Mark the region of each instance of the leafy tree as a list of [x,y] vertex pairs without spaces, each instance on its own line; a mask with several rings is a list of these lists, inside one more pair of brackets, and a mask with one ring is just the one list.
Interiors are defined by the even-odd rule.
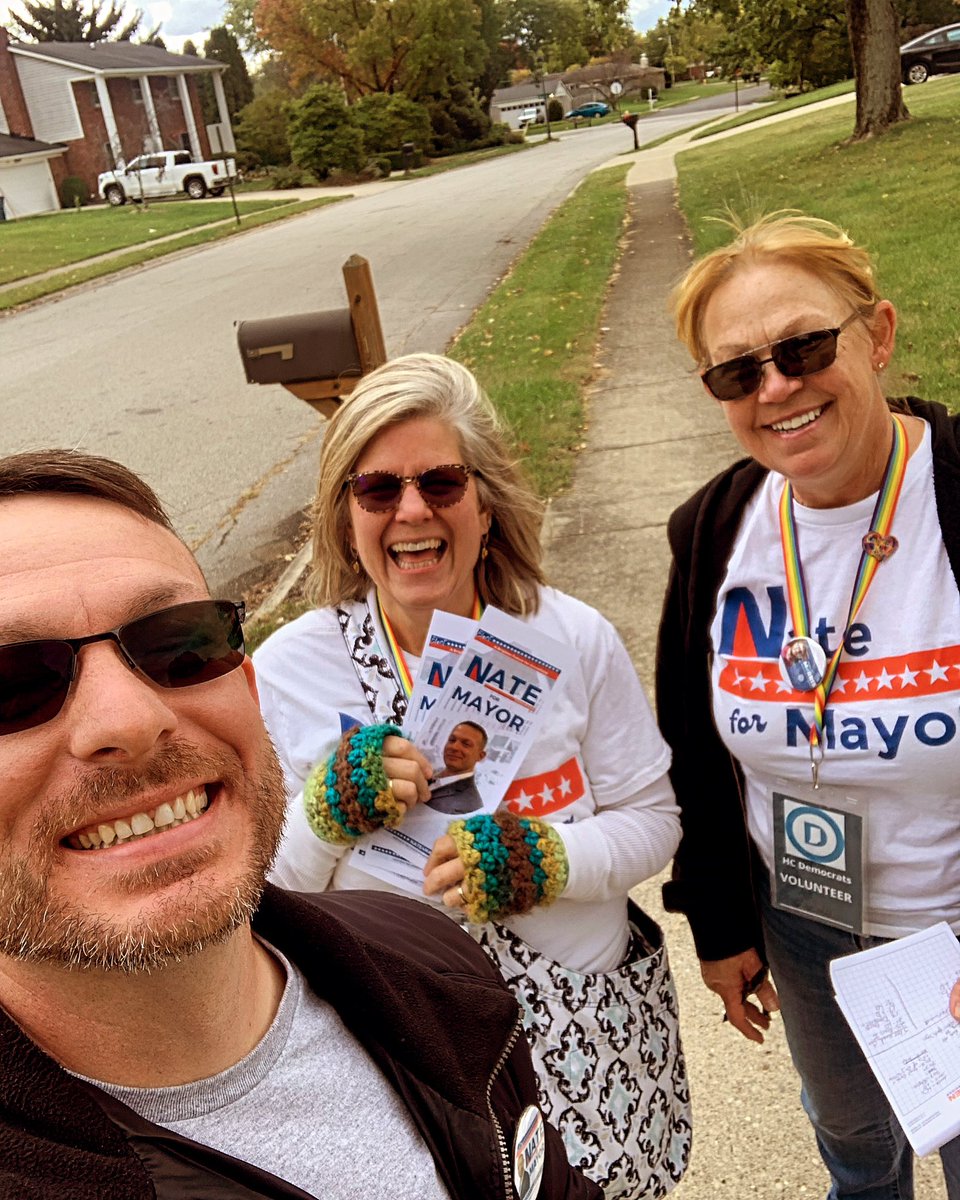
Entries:
[[514,62],[512,51],[504,36],[504,6],[501,0],[475,0],[475,8],[478,14],[478,32],[484,44],[486,57],[482,68],[473,80],[483,107],[488,109],[496,88],[507,84],[510,69]]
[[[909,116],[902,99],[899,62],[902,22],[891,0],[846,0],[845,7],[841,0],[694,0],[694,6],[721,13],[738,50],[775,65],[781,75],[817,86],[850,76],[851,65],[856,82],[856,115],[854,139],[872,136]],[[904,0],[904,4],[939,12],[939,0]]]
[[234,129],[238,155],[250,166],[282,166],[290,163],[291,155],[288,134],[288,95],[279,89],[271,89],[258,95],[238,113]]
[[504,17],[504,33],[514,46],[519,63],[529,68],[542,64],[545,70],[563,70],[572,64],[585,62],[588,57],[583,6],[579,0],[505,0]]
[[[17,28],[14,32],[38,42],[85,42],[94,43],[108,40],[127,41],[137,32],[143,19],[143,12],[139,8],[124,23],[124,3],[111,0],[109,8],[104,12],[105,0],[90,0],[89,7],[83,8],[83,0],[20,0],[27,16],[22,16],[12,9],[8,13]],[[158,25],[146,37],[147,41],[157,36],[159,29]]]
[[429,113],[424,106],[400,94],[388,95],[381,92],[363,97],[353,105],[351,111],[357,123],[363,131],[366,148],[372,154],[382,154],[400,149],[405,142],[411,142],[424,149],[429,143],[432,131]]
[[201,57],[200,53],[194,42],[188,38],[183,44],[181,52],[183,55],[187,55],[195,57]]
[[960,19],[960,8],[955,0],[899,0],[897,6],[901,29],[904,34],[903,40],[943,25],[953,23]]
[[630,48],[633,40],[633,32],[629,16],[629,0],[584,0],[583,21],[583,38],[588,54],[592,59],[609,55],[615,51]]
[[366,157],[363,133],[346,103],[341,89],[331,84],[317,84],[308,89],[302,98],[291,103],[289,109],[288,135],[293,162],[324,180],[332,170],[339,169],[355,173],[360,171],[366,162]]
[[293,83],[319,72],[339,81],[351,97],[376,92],[404,92],[414,100],[439,92],[450,81],[471,82],[482,72],[487,60],[487,48],[479,31],[479,14],[473,0],[326,0],[259,0],[255,12],[258,37],[289,61]]
[[240,45],[250,53],[262,53],[270,49],[259,35],[255,18],[257,0],[227,0],[224,9],[224,24],[237,39]]
[[[223,74],[223,84],[228,112],[232,118],[253,99],[254,89],[236,37],[223,26],[212,28],[204,47],[204,57],[227,64],[228,69]],[[209,119],[218,120],[220,115],[214,105],[214,115]]]

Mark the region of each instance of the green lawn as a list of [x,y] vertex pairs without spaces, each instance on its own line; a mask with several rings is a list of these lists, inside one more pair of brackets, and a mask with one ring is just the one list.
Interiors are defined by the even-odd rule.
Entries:
[[567,485],[582,438],[582,390],[591,375],[605,292],[615,264],[628,198],[622,182],[629,167],[621,166],[590,174],[547,223],[507,276],[481,307],[449,353],[474,371],[512,430],[514,444],[541,496],[554,495]]
[[693,141],[730,129],[740,127],[779,113],[795,110],[836,96],[849,94],[855,91],[855,81],[851,79],[806,93],[770,103],[739,114],[700,130],[693,135]]
[[960,76],[939,78],[904,93],[912,118],[881,137],[853,145],[845,144],[853,129],[854,109],[840,106],[800,116],[796,119],[682,152],[677,159],[680,199],[698,254],[728,239],[729,234],[712,219],[728,208],[748,216],[789,206],[837,222],[874,254],[881,291],[896,304],[900,318],[897,353],[887,381],[890,394],[912,393],[960,408],[960,272],[957,267],[957,181],[960,177]]
[[[66,266],[103,253],[129,247],[233,217],[233,207],[228,200],[152,202],[146,210],[132,203],[117,209],[101,206],[0,223],[0,283],[7,283],[55,268]],[[237,205],[242,215],[264,210],[286,202],[280,198],[266,201],[240,201]]]

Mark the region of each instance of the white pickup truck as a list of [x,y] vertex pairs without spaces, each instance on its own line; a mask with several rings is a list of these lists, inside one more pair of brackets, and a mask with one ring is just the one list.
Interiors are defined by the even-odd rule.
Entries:
[[193,162],[188,151],[165,151],[138,156],[123,168],[101,173],[98,177],[98,193],[112,206],[121,206],[129,199],[135,202],[145,199],[173,196],[183,193],[194,199],[202,199],[205,195],[219,196],[236,176],[235,160],[230,159]]

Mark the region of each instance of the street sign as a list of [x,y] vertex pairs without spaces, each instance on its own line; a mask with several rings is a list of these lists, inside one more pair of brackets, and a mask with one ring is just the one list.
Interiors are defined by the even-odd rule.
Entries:
[[610,86],[611,93],[615,96],[619,96],[623,90],[623,85],[618,81],[613,81]]

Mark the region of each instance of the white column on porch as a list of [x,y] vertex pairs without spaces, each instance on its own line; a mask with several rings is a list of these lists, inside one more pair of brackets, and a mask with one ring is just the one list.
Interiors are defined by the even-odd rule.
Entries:
[[164,149],[158,120],[148,76],[144,74],[138,78],[152,145],[150,149],[155,152],[159,152]]
[[94,77],[94,81],[113,160],[112,167],[124,165],[124,156],[123,151],[106,80],[103,75],[98,73]]
[[227,106],[225,91],[222,78],[222,72],[218,71],[213,77],[214,92],[217,104],[222,134],[222,153],[234,153],[236,149],[230,116]]
[[202,161],[204,156],[202,151],[186,78],[184,74],[177,74],[177,80],[178,92],[186,123],[191,152],[196,161]]

